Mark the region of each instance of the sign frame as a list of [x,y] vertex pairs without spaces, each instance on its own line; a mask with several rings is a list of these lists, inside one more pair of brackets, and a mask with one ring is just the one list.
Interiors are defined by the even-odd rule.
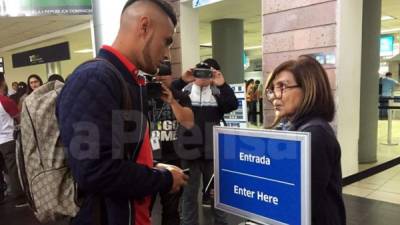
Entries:
[[300,189],[301,197],[301,225],[311,225],[311,134],[304,132],[269,130],[265,130],[246,128],[238,128],[214,126],[213,130],[214,140],[214,182],[215,204],[215,208],[250,220],[259,223],[269,225],[288,225],[288,224],[269,218],[241,209],[221,203],[220,194],[220,183],[219,140],[219,134],[238,135],[263,138],[284,140],[289,141],[301,141],[300,155],[301,173],[301,191]]

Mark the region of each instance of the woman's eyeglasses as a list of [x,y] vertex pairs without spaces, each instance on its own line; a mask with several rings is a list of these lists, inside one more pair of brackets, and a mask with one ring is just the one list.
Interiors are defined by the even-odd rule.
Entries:
[[284,84],[281,84],[281,85],[270,88],[267,88],[265,93],[268,101],[272,101],[275,99],[281,99],[283,94],[287,89],[291,89],[296,88],[301,86],[297,84],[289,86]]

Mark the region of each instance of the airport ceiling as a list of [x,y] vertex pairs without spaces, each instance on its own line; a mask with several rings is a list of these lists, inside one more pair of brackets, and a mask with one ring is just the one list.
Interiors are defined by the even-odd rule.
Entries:
[[[245,33],[244,44],[245,48],[261,46],[262,42],[261,0],[226,0],[200,8],[200,44],[211,43],[211,21],[218,19],[229,18],[240,18],[244,20],[244,27]],[[12,45],[34,38],[51,33],[82,24],[87,24],[90,20],[90,16],[43,16],[39,17],[0,17],[0,49]],[[400,0],[382,0],[383,4],[382,9],[382,15],[387,16],[391,16],[393,19],[382,21],[382,31],[392,30],[396,31],[400,31]],[[206,54],[212,50],[202,47],[202,55]],[[255,54],[261,54],[261,49],[255,49]]]
[[400,0],[382,0],[383,3],[382,8],[382,16],[389,16],[393,18],[391,19],[382,21],[382,23],[381,30],[385,33],[395,32],[399,32],[400,30]]
[[40,16],[38,17],[0,17],[0,49],[9,46],[44,35],[82,24],[90,22],[90,16]]

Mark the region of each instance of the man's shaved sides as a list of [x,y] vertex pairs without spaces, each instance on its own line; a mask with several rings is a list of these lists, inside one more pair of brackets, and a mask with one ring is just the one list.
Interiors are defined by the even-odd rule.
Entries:
[[141,4],[144,5],[148,4],[147,5],[155,7],[157,10],[169,17],[169,18],[172,22],[174,26],[174,28],[177,24],[177,18],[175,13],[172,7],[167,1],[163,0],[128,0],[125,5],[122,11],[122,16],[130,7],[135,5],[136,6]]
[[127,29],[131,29],[132,25],[137,22],[139,18],[145,16],[149,17],[152,21],[159,21],[163,20],[168,19],[168,15],[167,15],[155,4],[150,1],[142,0],[141,1],[137,1],[132,4],[125,9],[122,14],[121,19],[121,29],[125,30]]

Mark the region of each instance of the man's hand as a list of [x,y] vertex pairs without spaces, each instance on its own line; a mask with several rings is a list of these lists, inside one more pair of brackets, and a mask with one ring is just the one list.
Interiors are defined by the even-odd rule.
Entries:
[[194,75],[193,77],[192,69],[187,70],[185,73],[184,72],[181,78],[185,83],[190,83],[194,81],[195,79]]
[[160,81],[162,83],[166,85],[166,87],[170,88],[171,86],[172,80],[173,80],[171,75],[164,75],[162,76],[156,76],[155,79],[156,81]]
[[189,178],[180,168],[173,165],[158,163],[156,166],[156,168],[161,168],[166,169],[170,172],[171,172],[173,179],[173,184],[170,193],[175,193],[179,191],[180,191],[181,187],[187,184],[187,182]]
[[223,74],[218,70],[212,69],[213,74],[212,83],[217,86],[222,86],[225,82],[225,80]]
[[175,100],[172,93],[170,89],[166,87],[166,85],[162,83],[161,85],[162,87],[162,92],[161,99],[166,103],[171,105]]

